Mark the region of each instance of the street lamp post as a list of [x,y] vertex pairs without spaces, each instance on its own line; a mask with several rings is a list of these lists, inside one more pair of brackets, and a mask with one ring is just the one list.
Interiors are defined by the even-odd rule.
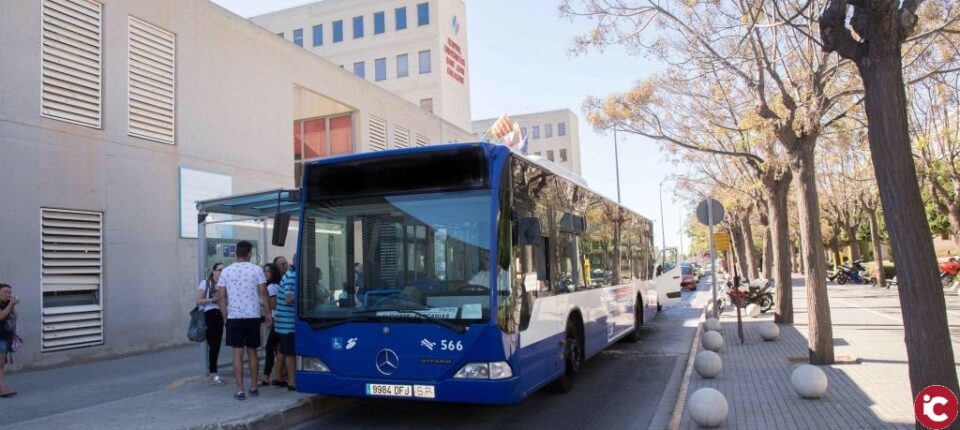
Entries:
[[665,219],[663,210],[662,193],[662,185],[670,178],[664,178],[659,185],[659,198],[661,217],[661,224],[662,246],[662,250],[666,250],[665,237]]

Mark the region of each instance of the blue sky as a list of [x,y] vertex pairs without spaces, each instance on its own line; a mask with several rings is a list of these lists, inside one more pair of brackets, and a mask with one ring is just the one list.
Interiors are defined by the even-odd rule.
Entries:
[[[650,60],[628,54],[620,47],[573,57],[568,54],[574,36],[590,29],[590,23],[584,20],[571,21],[558,14],[558,0],[467,0],[468,48],[467,59],[470,77],[472,118],[477,119],[495,117],[505,113],[523,113],[568,108],[580,117],[581,162],[583,175],[591,187],[612,198],[616,198],[613,135],[594,132],[586,123],[580,105],[585,97],[626,90],[636,81],[656,71],[659,66]],[[667,161],[656,143],[636,136],[626,136],[620,132],[618,136],[620,155],[620,185],[623,204],[644,216],[656,220],[656,244],[661,244],[659,185],[663,178],[678,172],[680,168]],[[667,246],[679,246],[681,219],[691,215],[691,211],[673,200],[674,181],[663,184],[663,204]],[[213,0],[218,4],[244,17],[313,2],[309,0]],[[684,246],[690,242],[684,237]]]

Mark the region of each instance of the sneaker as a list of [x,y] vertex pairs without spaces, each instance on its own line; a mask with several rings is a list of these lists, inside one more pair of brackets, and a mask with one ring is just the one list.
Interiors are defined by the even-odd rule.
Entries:
[[252,388],[248,390],[249,395],[252,397],[257,397],[259,396],[259,392],[258,388]]
[[242,391],[240,391],[236,393],[235,392],[234,399],[238,400],[242,400],[241,401],[246,399],[246,396],[244,392]]
[[226,384],[225,383],[225,381],[218,375],[211,375],[208,379],[208,384],[213,385],[217,385],[217,386]]

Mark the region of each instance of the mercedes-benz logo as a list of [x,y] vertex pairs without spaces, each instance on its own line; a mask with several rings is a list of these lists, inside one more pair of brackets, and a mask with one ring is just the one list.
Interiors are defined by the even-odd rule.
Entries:
[[399,357],[392,349],[381,349],[376,356],[375,364],[379,372],[388,376],[393,374],[398,370],[399,364]]

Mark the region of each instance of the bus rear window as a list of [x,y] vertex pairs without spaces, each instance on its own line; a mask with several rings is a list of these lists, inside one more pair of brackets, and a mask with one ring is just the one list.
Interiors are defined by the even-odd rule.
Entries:
[[441,191],[463,190],[490,187],[487,159],[483,147],[477,146],[432,151],[406,152],[372,158],[308,165],[306,175],[307,201],[316,201],[324,199]]

